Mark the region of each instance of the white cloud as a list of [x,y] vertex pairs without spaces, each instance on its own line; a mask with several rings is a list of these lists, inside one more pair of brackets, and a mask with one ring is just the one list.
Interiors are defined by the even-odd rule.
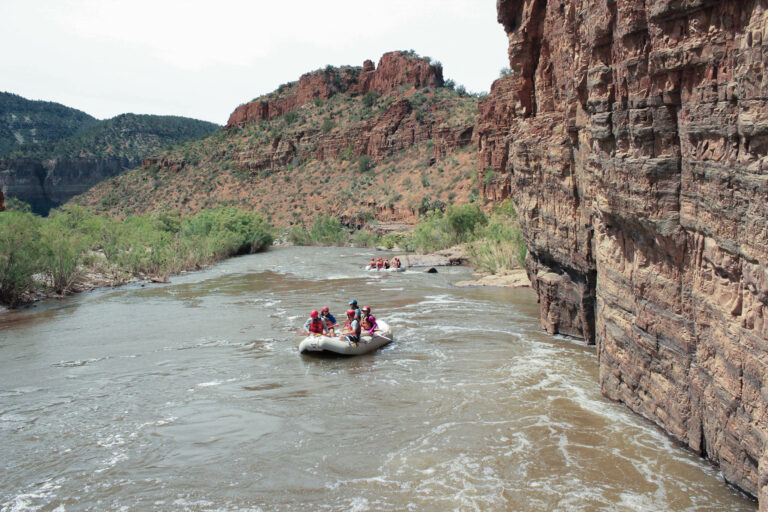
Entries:
[[494,0],[400,0],[376,1],[344,0],[222,1],[104,0],[40,0],[36,1],[4,0],[0,8],[0,45],[17,50],[0,54],[0,66],[6,71],[5,86],[24,96],[53,99],[104,118],[127,110],[187,115],[223,122],[237,104],[274,89],[279,83],[297,79],[301,73],[329,64],[361,64],[365,58],[377,60],[384,51],[412,48],[443,62],[446,74],[474,90],[487,90],[506,60],[506,38],[496,22]]

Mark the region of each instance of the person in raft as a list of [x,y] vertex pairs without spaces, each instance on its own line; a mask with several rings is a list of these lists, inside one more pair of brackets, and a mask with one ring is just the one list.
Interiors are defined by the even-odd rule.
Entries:
[[376,262],[375,258],[372,257],[370,263],[369,262],[370,269],[375,269],[376,267]]
[[322,306],[320,318],[324,321],[327,330],[329,334],[329,336],[334,337],[335,335],[335,327],[337,322],[334,316],[330,312],[328,306]]
[[384,262],[384,267],[385,269],[389,269],[390,268],[390,264],[389,259],[385,259]]
[[325,322],[322,318],[321,319],[318,310],[313,310],[310,314],[310,318],[305,322],[304,329],[313,335],[321,335],[329,333]]
[[384,265],[383,260],[380,256],[377,261],[377,267],[378,269],[382,269]]
[[395,257],[394,260],[393,264],[393,268],[397,268],[395,269],[401,268],[401,263],[398,257]]
[[362,329],[366,331],[369,335],[373,335],[378,326],[377,325],[375,317],[371,314],[371,310],[369,306],[364,306],[362,309],[363,320],[362,321]]
[[361,313],[356,300],[351,300],[349,303],[349,309],[354,311],[355,315],[355,317],[359,322],[361,319]]
[[342,329],[342,334],[339,339],[355,343],[360,341],[361,328],[360,323],[356,317],[356,311],[351,309],[346,311],[347,319]]

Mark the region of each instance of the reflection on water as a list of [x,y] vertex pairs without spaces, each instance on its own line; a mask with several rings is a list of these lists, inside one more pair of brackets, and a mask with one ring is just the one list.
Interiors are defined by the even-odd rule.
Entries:
[[[723,484],[715,469],[679,447],[653,426],[599,395],[595,352],[581,344],[547,336],[540,331],[535,296],[528,290],[456,289],[449,283],[467,278],[468,269],[452,268],[430,275],[418,272],[369,274],[359,267],[371,254],[357,249],[280,248],[264,254],[229,260],[207,271],[179,276],[170,284],[99,291],[0,316],[0,503],[3,510],[558,510],[755,510],[757,505]],[[373,307],[374,313],[393,325],[396,341],[374,354],[352,358],[323,358],[299,356],[297,335],[310,310],[326,304],[339,317],[352,297]]]

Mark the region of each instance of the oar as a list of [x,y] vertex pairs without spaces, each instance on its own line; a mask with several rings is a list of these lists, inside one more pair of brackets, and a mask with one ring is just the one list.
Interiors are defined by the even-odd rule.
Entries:
[[[380,335],[378,335],[379,337],[389,341],[392,342],[393,340],[394,339],[390,338]],[[381,331],[380,329],[375,329],[374,332]]]

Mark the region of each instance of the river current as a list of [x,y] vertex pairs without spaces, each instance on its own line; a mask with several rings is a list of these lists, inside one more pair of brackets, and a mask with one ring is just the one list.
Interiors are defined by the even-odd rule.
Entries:
[[[0,315],[0,508],[3,512],[100,510],[285,511],[303,510],[356,511],[537,511],[560,510],[611,511],[756,510],[756,503],[726,485],[715,468],[676,444],[659,429],[599,394],[596,352],[579,341],[549,336],[540,329],[535,295],[529,290],[459,289],[450,283],[469,278],[470,269],[454,267],[439,272],[371,273],[361,269],[372,253],[361,249],[287,247],[229,260],[204,271],[175,277],[171,283],[96,291]],[[351,358],[301,356],[296,350],[308,311],[326,304],[339,319],[353,297],[393,327],[394,342],[373,354]]]

